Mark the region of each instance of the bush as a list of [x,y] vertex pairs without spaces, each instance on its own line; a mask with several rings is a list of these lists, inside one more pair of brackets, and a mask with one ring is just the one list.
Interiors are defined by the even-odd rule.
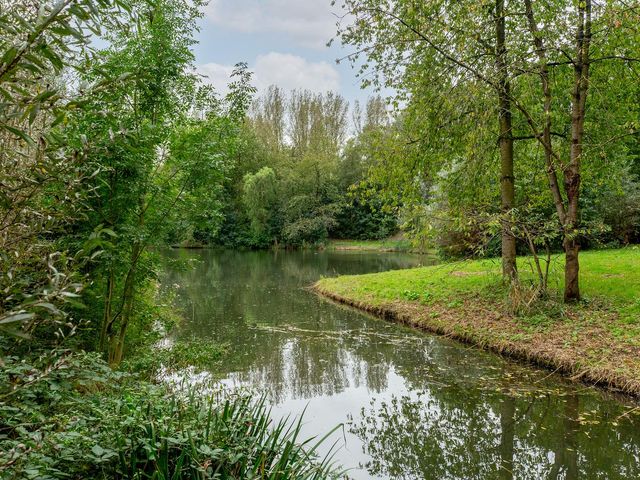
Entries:
[[315,462],[315,447],[298,443],[300,422],[294,424],[283,421],[274,425],[263,400],[254,401],[248,395],[233,395],[206,385],[183,392],[171,392],[167,386],[149,383],[129,374],[113,372],[97,355],[56,351],[26,361],[6,356],[0,372],[0,478],[32,478],[45,479],[68,478],[138,479],[281,478],[323,479],[338,475],[327,462]]
[[336,225],[330,232],[331,237],[341,239],[372,240],[377,240],[386,238],[397,232],[398,228],[396,217],[392,214],[385,211],[381,203],[377,202],[361,203],[357,199],[353,199],[352,201],[344,205],[338,214],[336,220]]

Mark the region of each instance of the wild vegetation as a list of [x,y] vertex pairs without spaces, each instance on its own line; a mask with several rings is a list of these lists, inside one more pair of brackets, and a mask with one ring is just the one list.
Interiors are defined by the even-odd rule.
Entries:
[[376,139],[391,122],[384,100],[380,96],[370,98],[363,110],[357,103],[353,112],[357,131],[350,137],[349,105],[343,97],[335,93],[317,94],[307,91],[284,92],[276,86],[272,86],[252,104],[245,128],[247,143],[239,161],[224,183],[225,206],[219,231],[211,231],[211,223],[206,223],[195,232],[194,239],[206,243],[237,247],[264,248],[274,246],[293,247],[312,246],[325,243],[328,238],[369,239],[383,239],[397,231],[396,216],[378,198],[377,189],[370,189],[371,196],[366,200],[355,192],[354,187],[364,179],[370,163],[370,152],[375,149]]
[[237,64],[226,96],[222,99],[194,73],[193,36],[203,3],[177,0],[0,1],[0,400],[0,478],[327,478],[332,470],[327,459],[316,461],[314,447],[298,438],[299,425],[285,421],[273,425],[264,402],[245,396],[212,395],[208,385],[189,394],[155,383],[159,372],[214,361],[225,354],[225,345],[177,345],[150,349],[179,319],[167,299],[158,297],[155,251],[184,229],[206,223],[212,231],[221,223],[226,179],[235,172],[236,158],[246,144],[246,117],[254,91],[246,65]]
[[[203,0],[0,0],[0,468],[1,478],[324,478],[336,474],[328,459],[316,459],[314,445],[299,440],[299,424],[271,424],[264,401],[202,389],[186,393],[156,383],[158,373],[217,361],[231,354],[225,345],[181,343],[161,349],[157,342],[181,320],[158,289],[159,249],[170,245],[245,248],[314,247],[430,250],[448,259],[478,258],[466,265],[322,282],[322,289],[348,301],[388,307],[389,301],[420,314],[418,324],[503,350],[517,351],[589,378],[638,392],[638,250],[631,247],[594,254],[581,250],[625,246],[640,242],[640,4],[635,0],[590,1],[470,0],[409,1],[345,0],[336,38],[353,51],[346,59],[359,67],[364,85],[393,90],[389,102],[379,95],[351,105],[337,92],[284,91],[276,85],[257,95],[247,63],[236,64],[225,96],[218,93],[196,73],[193,48]],[[481,308],[488,324],[459,323]],[[541,354],[545,340],[558,349]],[[555,363],[561,350],[575,356]],[[501,256],[500,272],[488,257]]]

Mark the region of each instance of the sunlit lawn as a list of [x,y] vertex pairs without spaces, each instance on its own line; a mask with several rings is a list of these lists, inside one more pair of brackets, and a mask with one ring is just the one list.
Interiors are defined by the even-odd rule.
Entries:
[[389,239],[373,240],[364,240],[334,239],[327,242],[327,248],[331,250],[357,250],[380,251],[408,251],[412,249],[410,241],[405,239],[387,238]]

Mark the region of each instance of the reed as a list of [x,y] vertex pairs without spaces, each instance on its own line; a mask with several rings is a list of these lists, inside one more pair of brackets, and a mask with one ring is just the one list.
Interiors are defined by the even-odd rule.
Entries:
[[136,418],[117,438],[118,462],[116,468],[116,478],[157,479],[247,479],[316,479],[339,478],[343,473],[333,464],[333,446],[324,458],[318,458],[318,449],[339,426],[322,437],[304,440],[300,438],[302,416],[294,421],[288,417],[274,423],[263,397],[256,401],[247,395],[222,397],[227,394],[215,393],[203,396],[200,389],[194,389],[184,398],[174,397],[160,410],[157,403],[144,400],[128,405],[123,417]]

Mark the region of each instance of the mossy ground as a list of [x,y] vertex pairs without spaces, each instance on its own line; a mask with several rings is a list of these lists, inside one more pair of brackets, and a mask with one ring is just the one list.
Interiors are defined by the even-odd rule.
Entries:
[[[640,394],[640,247],[613,250],[591,251],[581,253],[581,282],[583,301],[574,305],[564,305],[561,300],[564,259],[560,255],[552,258],[550,273],[550,294],[548,299],[535,301],[528,305],[524,293],[522,301],[516,303],[501,280],[499,260],[464,261],[419,268],[356,276],[345,276],[323,279],[316,284],[316,290],[332,299],[396,320],[553,368],[585,381],[604,384],[635,394]],[[530,257],[518,259],[521,283],[525,292],[535,279]]]

